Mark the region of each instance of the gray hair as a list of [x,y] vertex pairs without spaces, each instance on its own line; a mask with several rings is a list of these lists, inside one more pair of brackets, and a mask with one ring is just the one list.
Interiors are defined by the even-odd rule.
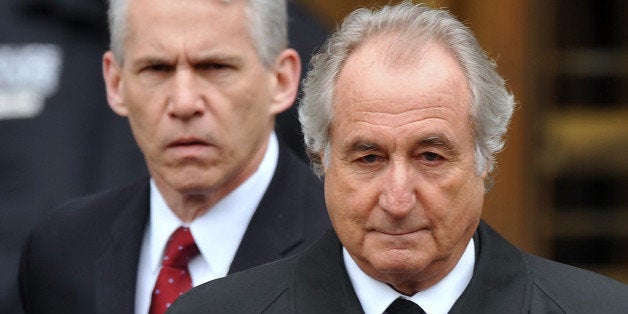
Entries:
[[[469,82],[471,98],[471,119],[475,144],[475,166],[477,174],[493,172],[495,156],[504,146],[503,136],[506,132],[515,104],[514,96],[506,90],[504,80],[496,71],[496,64],[487,57],[470,30],[446,11],[404,1],[397,5],[383,7],[375,12],[366,8],[358,9],[346,17],[339,29],[328,40],[318,53],[312,58],[309,71],[303,83],[303,96],[298,110],[300,122],[302,126],[306,148],[316,174],[323,176],[323,164],[328,165],[330,151],[330,127],[333,116],[333,101],[335,84],[340,71],[350,54],[370,39],[382,34],[402,39],[401,43],[397,42],[391,50],[400,49],[416,48],[428,42],[439,42],[447,47],[460,64]],[[325,160],[321,160],[320,154],[324,152]]]
[[[288,46],[287,13],[287,4],[286,0],[243,0],[248,2],[247,11],[247,15],[249,18],[249,28],[254,41],[258,56],[265,67],[270,68],[279,54]],[[108,13],[110,37],[110,48],[118,62],[122,64],[124,60],[124,42],[127,31],[127,22],[126,18],[129,0],[109,0],[109,8]],[[225,2],[231,2],[237,0],[219,0]],[[209,1],[218,1],[216,0],[206,0]]]

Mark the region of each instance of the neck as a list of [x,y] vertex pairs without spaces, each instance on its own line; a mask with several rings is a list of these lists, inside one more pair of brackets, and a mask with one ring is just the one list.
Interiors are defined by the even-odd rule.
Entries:
[[248,164],[241,167],[237,172],[232,174],[213,184],[199,182],[196,188],[189,186],[182,187],[175,184],[158,175],[151,173],[153,179],[157,188],[163,197],[166,203],[173,213],[184,223],[190,223],[197,218],[201,216],[209,210],[221,200],[236,189],[253,175],[259,168],[266,154],[268,147],[267,141],[255,154]]
[[166,202],[171,209],[180,220],[185,223],[190,223],[198,217],[203,215],[228,193],[224,193],[219,195],[208,193],[210,194],[191,194],[187,195],[183,194],[179,194],[177,200],[167,200]]
[[257,168],[251,171],[241,174],[238,178],[222,183],[219,187],[206,189],[192,190],[179,190],[169,185],[165,182],[155,177],[155,184],[162,195],[166,203],[172,212],[184,223],[190,223],[204,214],[226,196],[237,188],[251,176]]

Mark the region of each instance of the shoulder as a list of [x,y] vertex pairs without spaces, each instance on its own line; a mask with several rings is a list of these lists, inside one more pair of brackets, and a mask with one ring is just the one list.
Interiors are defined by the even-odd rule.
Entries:
[[295,267],[298,257],[294,256],[240,272],[208,282],[192,289],[179,298],[167,312],[171,314],[187,313],[260,313],[270,308],[287,310],[289,306],[289,298],[285,297],[289,290],[294,277]]
[[122,187],[112,189],[73,199],[57,207],[39,223],[35,226],[34,230],[49,231],[60,228],[67,229],[71,226],[85,225],[86,227],[92,225],[102,225],[115,218],[117,213],[121,211],[132,203],[144,203],[148,205],[149,182],[147,178]]
[[104,245],[103,234],[108,233],[111,226],[126,212],[128,219],[142,220],[148,214],[148,180],[146,179],[127,186],[106,191],[72,200],[56,208],[39,222],[31,231],[25,249],[31,254],[65,250],[87,248],[93,249],[97,245]]
[[489,227],[486,223],[482,222],[478,228],[479,250],[479,256],[476,263],[473,294],[468,294],[474,298],[466,298],[466,304],[476,304],[478,296],[492,295],[489,305],[502,310],[497,312],[504,312],[502,306],[512,306],[511,312],[516,311],[517,302],[507,301],[510,297],[521,301],[521,305],[531,313],[628,313],[628,286],[612,279],[586,270],[555,262],[526,253],[511,244]]
[[147,177],[131,183],[127,185],[102,191],[70,200],[57,208],[57,211],[67,211],[86,210],[92,208],[98,208],[109,207],[112,205],[117,205],[124,204],[129,201],[130,198],[136,197],[139,195],[148,196],[149,190],[149,180]]
[[[105,250],[116,247],[117,257],[126,260],[139,253],[139,247],[148,210],[148,180],[127,187],[100,193],[73,200],[59,207],[52,213],[43,219],[31,232],[23,247],[19,269],[20,290],[25,306],[34,306],[41,309],[54,308],[70,308],[67,312],[73,312],[72,308],[82,308],[81,312],[85,312],[85,308],[91,308],[92,294],[96,279],[102,270],[98,266]],[[52,293],[60,290],[64,291],[62,295]],[[137,208],[145,204],[146,208]],[[116,245],[124,242],[124,246]]]
[[628,313],[628,285],[590,271],[555,262],[528,254],[524,254],[527,263],[533,280],[532,307],[541,310],[553,307],[558,307],[563,311],[569,313],[577,312],[588,313]]

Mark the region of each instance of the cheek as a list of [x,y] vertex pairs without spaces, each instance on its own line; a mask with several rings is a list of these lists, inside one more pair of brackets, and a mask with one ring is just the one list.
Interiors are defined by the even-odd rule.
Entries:
[[358,182],[348,175],[344,175],[336,171],[332,168],[326,173],[325,180],[325,197],[326,201],[332,221],[335,226],[345,226],[342,228],[354,230],[362,228],[374,206],[373,200],[376,200],[376,193],[369,186]]
[[440,198],[442,202],[438,206],[441,210],[436,211],[434,220],[438,221],[441,237],[446,238],[451,238],[455,242],[460,235],[468,233],[472,229],[474,230],[480,218],[483,199],[483,184],[481,180],[473,174],[469,176],[460,176],[447,182],[441,186]]
[[[141,106],[137,103],[133,103],[129,108],[128,119],[135,140],[142,151],[148,157],[159,153],[159,148],[163,143],[165,135],[169,132],[165,130],[160,133],[159,129],[164,129],[166,126],[161,115],[161,109],[157,106],[152,107],[146,106]],[[145,104],[149,104],[147,101]]]
[[356,252],[361,250],[366,234],[364,227],[366,223],[370,211],[364,200],[361,196],[362,194],[361,189],[354,189],[343,182],[339,182],[335,176],[328,174],[325,178],[325,198],[329,214],[333,227],[344,246],[348,248],[350,252]]
[[134,132],[143,137],[151,137],[155,135],[157,129],[160,122],[159,116],[155,107],[153,111],[145,110],[145,106],[134,106],[130,108],[128,117],[130,125]]
[[165,113],[168,98],[164,87],[156,89],[146,89],[131,83],[126,86],[124,98],[126,107],[128,108],[128,112],[130,123],[137,127],[144,129],[154,129],[159,121],[161,116]]
[[251,137],[266,132],[262,132],[270,123],[271,116],[269,110],[270,100],[252,92],[250,90],[239,93],[226,95],[221,96],[222,100],[215,101],[215,113],[218,123],[222,124],[224,128],[229,130],[244,137]]
[[146,127],[151,124],[144,123],[133,118],[133,115],[129,115],[129,121],[134,138],[136,143],[144,155],[145,158],[149,160],[155,160],[159,154],[157,147],[157,144],[160,140],[154,137],[150,134],[154,132]]
[[237,84],[228,88],[228,90],[223,89],[225,92],[224,97],[231,100],[235,106],[235,110],[238,110],[242,114],[258,114],[262,112],[269,112],[270,105],[272,100],[270,95],[269,78],[264,72],[256,73],[248,72],[245,79],[240,80]]
[[335,225],[341,224],[346,218],[346,217],[351,215],[348,209],[351,208],[350,201],[347,197],[351,195],[351,190],[346,185],[345,186],[333,171],[328,171],[326,174],[324,184],[324,194],[330,217]]

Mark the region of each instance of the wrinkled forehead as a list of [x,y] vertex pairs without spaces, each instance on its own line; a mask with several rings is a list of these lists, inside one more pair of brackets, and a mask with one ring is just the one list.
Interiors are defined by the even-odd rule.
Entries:
[[417,45],[398,45],[395,38],[385,37],[369,40],[352,52],[345,61],[338,75],[335,86],[334,104],[341,100],[352,103],[356,101],[378,101],[384,98],[410,104],[414,103],[449,102],[466,106],[470,105],[470,90],[468,81],[458,61],[446,46],[437,42],[423,42]]

